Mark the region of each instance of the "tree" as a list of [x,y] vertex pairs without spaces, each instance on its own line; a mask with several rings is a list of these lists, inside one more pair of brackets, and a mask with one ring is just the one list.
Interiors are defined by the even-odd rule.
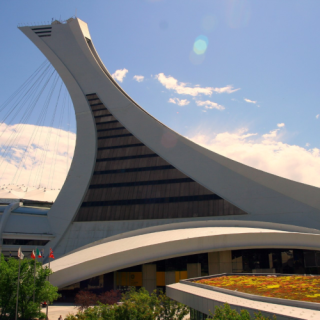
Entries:
[[[39,305],[44,301],[51,303],[60,296],[57,292],[58,288],[51,285],[47,280],[48,276],[53,272],[48,268],[43,268],[41,263],[31,259],[25,259],[20,261],[20,278],[18,304],[18,313],[20,319],[30,319],[36,317],[39,313]],[[15,312],[19,263],[18,259],[10,258],[6,261],[1,254],[0,275],[0,296],[1,320],[9,314],[9,318],[14,318]],[[34,269],[36,269],[35,278],[35,282],[34,279]],[[35,295],[35,299],[33,302],[33,295]]]
[[138,291],[132,286],[129,291],[124,294],[121,300],[122,304],[115,309],[115,319],[129,320],[133,319],[138,320],[152,320],[156,319],[155,314],[157,310],[158,303],[156,295],[154,293],[150,295],[148,291],[144,288],[139,289]]
[[185,316],[189,314],[190,311],[188,307],[184,305],[183,304],[171,299],[168,297],[161,291],[159,295],[158,296],[158,314],[156,319],[159,320],[182,320]]
[[0,257],[0,307],[1,311],[0,315],[0,319],[2,319],[8,314],[12,313],[15,307],[16,297],[17,285],[18,265],[11,259],[7,262],[1,254]]

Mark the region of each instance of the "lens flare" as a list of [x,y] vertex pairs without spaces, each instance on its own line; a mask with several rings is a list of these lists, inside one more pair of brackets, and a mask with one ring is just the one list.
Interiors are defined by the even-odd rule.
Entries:
[[202,35],[201,35],[197,37],[194,43],[193,50],[196,54],[201,55],[205,53],[207,49],[208,45],[208,38],[206,36]]

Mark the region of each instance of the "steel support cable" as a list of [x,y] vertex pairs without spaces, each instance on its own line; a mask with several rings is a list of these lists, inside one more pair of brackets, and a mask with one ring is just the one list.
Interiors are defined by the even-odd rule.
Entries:
[[[26,123],[25,123],[20,126],[19,126],[17,131],[15,132],[13,131],[8,142],[7,141],[7,146],[5,151],[2,155],[2,161],[0,165],[1,167],[1,165],[5,160],[7,156],[8,152],[12,146],[17,144],[19,138],[20,139],[21,134],[27,125]],[[19,123],[23,120],[29,121],[28,120],[32,113],[40,97],[44,91],[50,80],[55,72],[53,70],[52,74],[48,77],[40,91],[33,100],[33,102],[26,111],[22,117],[22,118]],[[2,177],[7,168],[8,162],[4,170],[0,179],[2,179]]]
[[[36,138],[39,131],[42,131],[39,129],[43,126],[47,111],[48,110],[49,102],[43,104],[43,107],[39,116],[38,120],[37,120],[35,129],[33,132],[26,149],[24,155],[25,156],[29,148],[33,143]],[[30,172],[28,180],[28,184],[29,184],[32,171],[33,171],[33,167],[32,165],[32,170],[30,170]],[[21,169],[17,179],[18,182],[22,171],[22,170]],[[39,135],[39,139],[41,136],[42,135]],[[23,163],[21,165],[23,168]]]
[[13,94],[6,100],[0,105],[0,113],[12,102],[13,102],[16,97],[17,100],[22,93],[24,88],[29,84],[30,80],[34,78],[36,75],[38,73],[43,69],[46,64],[50,64],[48,60],[45,60],[36,70],[33,74],[29,76],[29,77]]
[[[47,145],[46,140],[45,138],[45,143],[44,143],[42,152],[40,156],[39,163],[40,164],[37,169],[36,172],[33,185],[37,184],[37,180],[39,175],[40,175],[42,167],[41,165],[43,162],[44,161],[47,150]],[[42,136],[42,131],[49,128],[50,130],[50,127],[47,127],[43,126],[41,131],[41,135],[39,135],[38,144],[39,144],[40,137]],[[58,74],[55,79],[55,89],[59,79]],[[50,102],[52,97],[53,92],[52,90],[50,97]],[[39,182],[40,183],[41,183],[40,179]],[[47,134],[48,136],[48,131]]]
[[22,107],[18,108],[12,115],[13,110],[14,112],[15,107],[7,114],[1,125],[5,123],[5,121],[10,117],[8,116],[12,116],[12,119],[10,120],[5,124],[6,126],[0,135],[0,139],[3,136],[10,127],[18,115],[21,114],[21,118],[17,121],[16,120],[16,124],[20,124],[25,115],[31,107],[32,106],[32,102],[28,101],[33,99],[37,92],[35,87],[33,88],[28,93],[28,95],[23,97],[24,101],[22,101]]
[[[3,160],[4,162],[8,155],[8,153],[11,149],[11,147],[17,143],[16,140],[18,140],[26,125],[27,124],[23,124],[19,126],[18,126],[16,131],[12,131],[9,137],[4,145],[6,145],[4,152],[1,153],[2,160],[0,164],[0,168],[2,166]],[[2,179],[4,173],[5,173],[9,162],[7,161],[5,162],[7,162],[0,179]],[[25,112],[25,114],[28,113],[32,107],[31,103],[29,107]],[[21,122],[21,118],[19,122],[18,124],[22,123]],[[0,137],[1,139],[1,135]]]
[[[24,156],[23,158],[22,156],[22,158],[20,158],[19,164],[17,168],[16,172],[12,179],[10,184],[14,184],[14,181],[16,176],[19,171],[20,168],[23,161]],[[6,165],[2,173],[2,175],[0,179],[2,179],[3,176],[6,171],[7,167],[9,163],[9,161],[6,161]],[[24,126],[22,127],[21,125],[21,128],[20,133],[19,131],[17,137],[13,137],[15,138],[19,138],[19,132],[22,136],[22,134],[24,127]],[[7,157],[7,156],[3,158],[3,160],[4,162]],[[9,145],[8,148],[10,150],[11,145]],[[25,126],[27,126],[26,124]],[[7,153],[8,155],[8,152]],[[25,155],[25,152],[24,153]]]
[[60,139],[61,130],[62,118],[64,113],[66,96],[66,92],[64,92],[62,100],[62,106],[59,119],[58,122],[58,127],[56,128],[59,128],[56,137],[54,144],[52,161],[51,166],[49,173],[48,180],[48,188],[50,184],[50,177],[52,177],[51,182],[51,190],[52,188],[53,178],[54,176],[55,166],[58,150],[59,143]]
[[[23,115],[18,124],[21,124],[22,121],[27,120],[28,120],[34,109],[36,104],[48,83],[51,77],[50,75],[49,77],[42,88],[41,89],[37,97],[36,98],[38,99],[34,99],[32,104],[29,105]],[[16,141],[19,137],[20,139],[20,133],[23,131],[24,127],[28,124],[24,123],[22,125],[18,127],[17,131],[13,131],[10,136],[7,143],[7,147],[11,147],[11,146],[16,144]],[[3,156],[4,156],[4,154],[0,155]],[[0,137],[1,139],[1,135]]]
[[[39,88],[35,86],[35,89],[37,93],[31,100],[30,105],[34,106],[32,107],[34,108],[38,102],[43,93],[46,88],[52,77],[55,73],[56,72],[53,68],[53,70],[50,74],[50,69],[48,69],[49,72],[45,74],[37,80],[38,81],[36,82],[43,83],[43,85],[41,89],[39,91]],[[21,118],[20,122],[24,122],[26,121],[25,117],[29,115],[29,116],[31,115],[27,113]],[[45,76],[47,75],[47,80],[45,80]],[[19,110],[17,110],[17,113],[19,113]]]
[[[50,143],[52,128],[55,117],[58,104],[58,100],[59,102],[62,86],[62,80],[61,83],[58,98],[55,106],[53,115],[51,121],[49,130],[47,134],[45,146],[45,148],[48,148],[49,144]],[[45,156],[42,167],[39,183],[39,188],[42,178],[45,165],[48,151],[48,149],[47,150],[45,153]]]
[[[47,98],[46,102],[46,106],[45,113],[44,117],[46,117],[52,97],[58,82],[59,78],[58,74],[56,74],[54,79],[52,88],[51,89],[50,93]],[[35,185],[37,180],[38,175],[41,170],[41,164],[44,158],[44,155],[46,151],[45,146],[43,146],[43,149],[41,155],[40,153],[40,158],[38,162],[40,165],[37,167],[36,172],[34,176],[33,183],[33,185]],[[39,145],[40,141],[40,138],[44,135],[42,134],[47,128],[48,127],[44,126],[44,122],[43,122],[38,139],[38,142],[35,144]],[[30,174],[30,178],[33,172],[34,167],[33,167],[31,172]],[[35,158],[37,154],[39,149],[39,147],[36,151]]]
[[[27,157],[25,157],[30,146],[31,146],[34,139],[39,129],[39,126],[44,122],[48,107],[50,103],[50,99],[47,98],[40,113],[35,125],[35,129],[34,129],[26,147],[20,161],[18,169],[13,179],[13,184],[17,173],[18,175],[17,180],[18,182],[22,171],[22,170],[19,171],[20,167],[24,168],[23,167],[23,163],[26,158]],[[56,86],[53,86],[52,91],[53,92],[55,87]]]
[[[45,128],[46,128],[44,125],[44,120],[46,116],[50,102],[58,80],[58,76],[57,74],[54,80],[54,85],[51,90],[49,95],[47,98],[47,100],[45,112],[42,125],[41,127],[40,134],[38,138],[38,143],[37,141],[36,145],[39,145],[40,139],[41,136],[42,138],[42,133]],[[38,166],[36,173],[33,180],[33,184],[35,184],[38,173],[41,167],[42,166]],[[29,176],[28,183],[29,184],[33,172],[34,166],[33,166]],[[41,155],[40,156],[40,160],[37,162],[41,164],[41,161],[43,157],[44,149]],[[39,148],[36,150],[35,157],[35,159],[38,152]]]
[[[59,149],[59,146],[61,134],[62,121],[63,119],[66,102],[67,97],[68,93],[67,90],[64,90],[64,96],[62,100],[62,108],[60,114],[59,122],[58,127],[59,125],[58,133],[56,137],[56,140],[54,148],[53,159],[53,169],[50,171],[52,171],[51,188],[52,190],[52,186],[54,177],[56,162],[57,157]],[[50,179],[50,174],[49,177],[48,185],[49,187]]]
[[13,116],[11,122],[15,117],[15,116],[21,112],[21,110],[17,109],[17,111],[16,108],[24,102],[25,105],[29,99],[32,98],[32,92],[33,94],[35,93],[37,89],[36,85],[37,83],[42,81],[43,78],[47,73],[49,69],[50,65],[49,65],[43,71],[40,75],[34,82],[27,91],[16,103],[9,111],[4,118],[0,124],[1,125],[6,121],[11,114],[16,110],[16,112],[15,113]]
[[[26,109],[22,115],[21,119],[18,121],[17,126],[17,130],[15,131],[13,130],[9,136],[6,143],[3,144],[7,146],[4,153],[2,152],[1,156],[5,158],[7,155],[7,151],[10,150],[10,146],[15,145],[18,138],[20,138],[20,135],[26,126],[26,123],[25,123],[21,125],[22,122],[28,122],[25,120],[28,120],[33,111],[38,100],[42,92],[45,88],[45,86],[42,91],[40,91],[39,97],[37,97],[36,90],[38,88],[34,88],[30,93],[31,98],[28,97],[27,100],[31,100],[32,101],[28,104]],[[11,124],[9,123],[3,132],[1,133],[0,138],[1,138],[3,134],[7,131]],[[16,114],[18,114],[19,110],[17,110]]]
[[[34,92],[31,91],[36,81],[34,81],[33,85],[29,85],[31,80],[37,77],[37,79],[41,78],[41,74],[42,76],[46,71],[47,70],[49,65],[50,65],[48,61],[46,59],[37,69],[24,83],[20,88],[13,93],[2,105],[1,111],[3,111],[6,107],[10,106],[11,107],[9,112],[5,117],[5,119],[9,117],[10,115],[19,104],[25,97],[28,97],[28,94],[32,96]],[[8,153],[8,151],[12,137],[14,133],[12,131],[12,135],[10,135],[8,141],[7,146],[3,152],[2,151],[2,156],[4,156]],[[0,179],[1,179],[6,169],[9,162],[7,161],[3,172]],[[8,101],[15,105],[12,108],[9,102]],[[5,157],[3,157],[2,160],[1,165],[5,159]],[[9,126],[7,126],[4,131],[6,131]],[[30,86],[26,88],[27,84]],[[16,97],[16,99],[13,98]],[[40,77],[39,75],[40,72]]]

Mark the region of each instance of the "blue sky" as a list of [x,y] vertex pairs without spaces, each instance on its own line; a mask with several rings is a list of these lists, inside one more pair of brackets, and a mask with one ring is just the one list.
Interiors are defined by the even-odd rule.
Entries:
[[[0,103],[6,98],[39,66],[44,59],[41,53],[17,28],[18,23],[28,24],[34,22],[49,21],[53,18],[66,19],[75,14],[87,23],[95,46],[105,65],[111,73],[124,68],[128,71],[120,84],[129,95],[151,114],[176,131],[218,152],[257,168],[282,175],[274,168],[283,167],[294,158],[301,158],[302,163],[291,162],[292,168],[299,166],[312,166],[314,171],[307,173],[310,177],[319,171],[319,151],[320,115],[319,64],[320,48],[318,37],[320,29],[319,20],[320,4],[318,0],[263,1],[235,0],[157,0],[81,1],[73,0],[63,1],[23,0],[19,1],[5,1],[1,2],[0,21],[2,31]],[[196,88],[224,88],[230,86],[238,91],[230,92],[191,95],[178,93],[181,82],[183,87]],[[253,153],[264,153],[266,144],[269,162],[285,149],[286,156],[281,160],[276,158],[271,169]],[[205,53],[197,55],[194,51],[194,43],[199,36],[208,41]],[[300,178],[305,172],[283,175],[299,181],[316,185],[320,183]],[[169,76],[176,80],[177,85],[168,90]],[[132,78],[139,74],[145,78],[140,83]],[[185,101],[185,107],[170,102],[174,102]],[[238,150],[237,141],[244,148]],[[245,157],[240,156],[250,148]]]

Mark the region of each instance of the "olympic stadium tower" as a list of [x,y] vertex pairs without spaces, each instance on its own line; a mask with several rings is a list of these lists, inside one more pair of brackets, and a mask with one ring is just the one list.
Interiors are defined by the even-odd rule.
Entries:
[[276,176],[244,165],[203,148],[175,132],[150,115],[126,94],[114,80],[104,65],[94,47],[87,24],[79,19],[72,18],[63,23],[55,20],[51,25],[19,28],[39,49],[51,63],[65,83],[74,105],[77,125],[77,135],[74,157],[64,185],[54,204],[44,217],[14,217],[15,225],[9,209],[2,216],[0,232],[6,233],[8,225],[14,238],[15,228],[30,226],[29,237],[35,233],[29,219],[37,219],[43,234],[47,234],[45,249],[52,248],[57,259],[50,263],[54,273],[49,280],[59,287],[66,299],[83,287],[98,291],[129,286],[143,286],[150,290],[190,277],[227,272],[255,272],[320,273],[320,189]]

